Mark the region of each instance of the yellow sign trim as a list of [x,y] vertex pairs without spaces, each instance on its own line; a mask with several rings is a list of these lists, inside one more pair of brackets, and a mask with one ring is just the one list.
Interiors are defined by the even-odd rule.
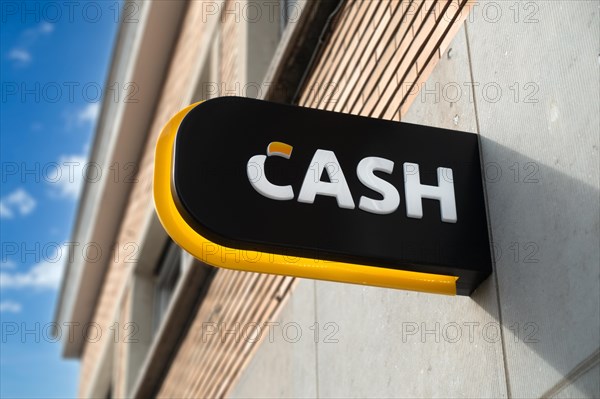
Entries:
[[[155,206],[159,219],[170,237],[179,245],[198,259],[210,265],[235,270],[256,272],[332,281],[451,295],[456,295],[456,281],[459,277],[432,274],[353,264],[341,262],[297,257],[224,247],[205,238],[188,225],[179,212],[175,204],[171,190],[171,181],[173,150],[174,143],[179,126],[187,113],[201,103],[196,103],[185,108],[176,114],[164,127],[157,141],[153,185],[153,191]],[[278,146],[275,151],[286,153],[292,149]]]

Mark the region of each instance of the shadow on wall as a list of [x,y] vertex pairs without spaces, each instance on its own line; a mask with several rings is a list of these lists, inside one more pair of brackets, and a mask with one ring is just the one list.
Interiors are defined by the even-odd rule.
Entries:
[[[557,169],[569,170],[574,165],[561,165],[558,153],[553,165],[544,164],[484,137],[480,135],[495,272],[472,294],[472,299],[496,319],[495,303],[485,299],[494,285],[492,279],[497,279],[501,323],[503,327],[505,364],[510,387],[516,392],[531,391],[526,384],[535,384],[539,377],[553,385],[547,386],[543,396],[550,396],[559,392],[567,382],[574,382],[575,387],[590,397],[599,395],[598,378],[592,377],[592,384],[587,386],[581,377],[599,365],[600,320],[599,217],[599,192],[597,188]],[[546,377],[541,376],[540,360],[550,365],[562,378],[546,373]]]

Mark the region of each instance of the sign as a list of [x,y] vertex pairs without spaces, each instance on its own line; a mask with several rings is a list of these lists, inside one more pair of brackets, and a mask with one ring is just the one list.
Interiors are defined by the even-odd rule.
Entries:
[[479,151],[478,135],[235,97],[223,97],[186,107],[169,121],[158,140],[155,163],[154,194],[157,213],[168,234],[184,249],[207,264],[234,269],[439,293],[469,295],[492,271]]

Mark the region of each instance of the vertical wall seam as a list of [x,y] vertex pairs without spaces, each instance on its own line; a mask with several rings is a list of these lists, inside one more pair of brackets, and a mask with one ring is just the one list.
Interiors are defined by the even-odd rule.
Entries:
[[[496,258],[494,248],[491,244],[493,241],[493,232],[491,228],[491,223],[488,223],[488,232],[490,239],[490,249],[492,254],[493,272],[493,276],[496,287],[496,295],[498,310],[498,317],[501,328],[500,329],[502,356],[504,368],[506,390],[508,398],[512,398],[507,358],[506,355],[506,345],[503,327],[502,311],[500,297],[500,289],[496,264]],[[471,83],[471,88],[474,107],[476,127],[478,135],[481,137],[481,127],[480,127],[476,93],[474,89],[474,75],[472,61],[470,42],[469,38],[467,21],[463,22],[465,29],[465,36]],[[486,206],[486,215],[488,222],[490,222],[489,203],[488,194],[484,170],[485,164],[483,158],[483,151],[480,138],[479,142],[480,162],[482,166],[482,182],[484,190],[484,198]]]

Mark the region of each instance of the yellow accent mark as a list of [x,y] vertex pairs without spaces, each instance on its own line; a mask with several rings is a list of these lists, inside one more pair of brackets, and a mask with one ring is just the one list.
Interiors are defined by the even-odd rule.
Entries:
[[293,151],[293,146],[290,145],[282,142],[272,142],[268,145],[267,150],[267,155],[271,156],[272,155],[278,155],[288,159],[291,157],[292,149]]

